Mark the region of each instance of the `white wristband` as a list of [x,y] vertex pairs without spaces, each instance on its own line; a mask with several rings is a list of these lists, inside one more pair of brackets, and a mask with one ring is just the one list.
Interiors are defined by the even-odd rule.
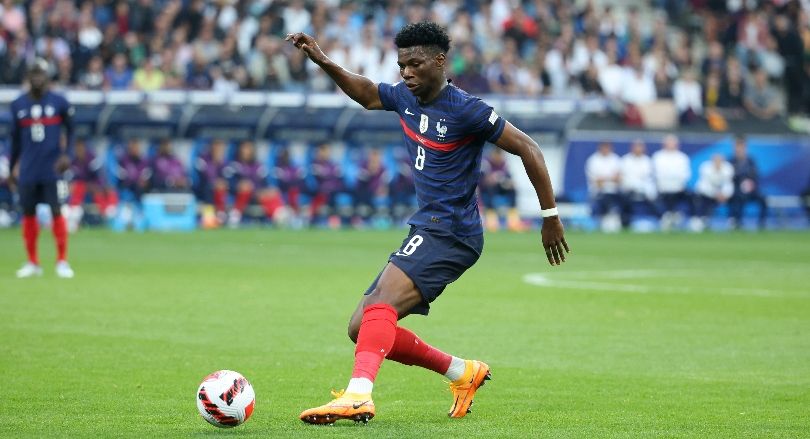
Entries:
[[555,208],[545,209],[540,211],[541,215],[541,217],[545,218],[548,217],[557,216],[559,215],[557,207],[553,207]]

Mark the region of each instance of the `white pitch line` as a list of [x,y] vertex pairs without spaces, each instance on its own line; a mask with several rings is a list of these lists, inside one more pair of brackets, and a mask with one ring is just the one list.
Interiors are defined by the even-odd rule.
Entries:
[[[663,293],[668,294],[684,294],[705,293],[735,296],[784,297],[783,292],[774,290],[720,287],[721,288],[659,285],[652,286],[633,284],[578,280],[569,280],[554,278],[542,273],[530,273],[523,276],[523,281],[528,284],[543,287],[602,291],[645,294]],[[672,275],[672,272],[657,272],[653,270],[618,270],[613,272],[604,271],[569,273],[565,274],[580,277],[619,279],[629,279],[652,278],[664,275]]]

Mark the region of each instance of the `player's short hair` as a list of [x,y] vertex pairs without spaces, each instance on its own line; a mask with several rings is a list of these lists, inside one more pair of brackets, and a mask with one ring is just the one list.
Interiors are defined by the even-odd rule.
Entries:
[[48,61],[42,58],[38,58],[28,67],[28,74],[36,72],[47,73],[49,65],[48,66]]
[[450,39],[445,29],[437,23],[429,21],[423,21],[416,23],[411,23],[403,27],[396,35],[394,41],[396,46],[400,49],[421,46],[435,47],[445,54],[450,50]]

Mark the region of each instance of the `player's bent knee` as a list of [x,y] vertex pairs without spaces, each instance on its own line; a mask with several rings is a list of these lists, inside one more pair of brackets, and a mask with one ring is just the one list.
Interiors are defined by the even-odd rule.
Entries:
[[348,332],[348,336],[352,342],[356,344],[359,333],[359,327],[353,323],[355,322],[353,321],[349,323]]

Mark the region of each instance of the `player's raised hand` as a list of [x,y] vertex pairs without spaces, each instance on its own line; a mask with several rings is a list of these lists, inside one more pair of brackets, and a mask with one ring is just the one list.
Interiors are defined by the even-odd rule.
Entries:
[[544,218],[541,233],[543,246],[550,265],[559,265],[566,260],[565,253],[571,252],[564,237],[564,231],[563,226],[558,216]]
[[291,34],[287,34],[285,40],[293,43],[296,48],[303,50],[310,59],[315,63],[319,63],[326,58],[326,57],[318,45],[314,38],[307,34],[302,32]]

